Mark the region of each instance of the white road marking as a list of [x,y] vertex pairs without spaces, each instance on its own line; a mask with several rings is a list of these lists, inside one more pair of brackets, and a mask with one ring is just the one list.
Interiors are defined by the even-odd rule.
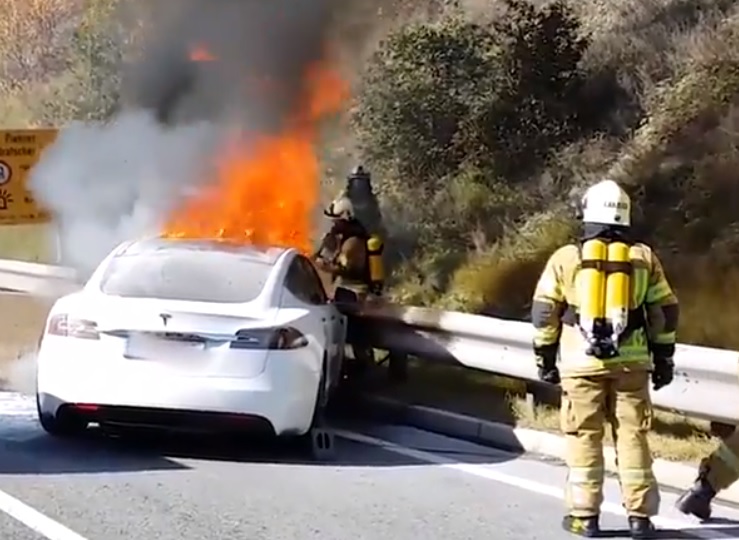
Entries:
[[[445,468],[456,470],[467,474],[519,488],[535,493],[563,500],[564,496],[563,489],[546,484],[494,470],[492,464],[474,464],[460,463],[454,460],[437,454],[411,448],[382,439],[362,434],[337,429],[336,435],[345,439],[368,445],[380,447],[391,452]],[[728,529],[729,525],[703,526],[704,532],[696,529],[701,525],[689,518],[682,520],[656,516],[653,519],[654,524],[660,528],[680,530],[691,529],[689,534],[697,538],[715,539],[717,533],[721,534],[720,538],[727,540],[739,540],[739,536],[732,536],[721,532],[722,527]],[[619,504],[605,501],[601,508],[603,512],[620,516],[626,516],[624,508]]]
[[87,540],[87,539],[34,509],[19,500],[0,490],[0,511],[3,512],[34,531],[40,534],[49,540]]

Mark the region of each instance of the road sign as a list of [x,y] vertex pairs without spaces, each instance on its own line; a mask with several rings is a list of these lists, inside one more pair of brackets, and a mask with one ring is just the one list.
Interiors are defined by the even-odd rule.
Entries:
[[37,204],[27,186],[28,171],[37,163],[44,148],[54,142],[58,133],[58,129],[24,129],[22,130],[0,130],[0,225],[9,225],[39,223],[51,221],[49,213]]

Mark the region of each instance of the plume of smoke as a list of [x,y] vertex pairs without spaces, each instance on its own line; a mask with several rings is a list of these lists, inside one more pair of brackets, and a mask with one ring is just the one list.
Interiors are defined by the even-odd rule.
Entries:
[[216,140],[213,126],[206,123],[194,124],[171,130],[163,129],[146,110],[134,110],[121,115],[105,125],[74,124],[61,132],[56,142],[48,148],[30,174],[29,187],[41,204],[51,209],[56,219],[61,238],[62,263],[76,269],[84,276],[89,274],[114,246],[126,239],[157,232],[162,220],[177,202],[207,177],[210,146]]
[[[104,125],[73,124],[62,131],[56,142],[45,151],[31,173],[29,186],[35,197],[53,213],[60,229],[63,262],[86,276],[119,241],[156,230],[168,212],[187,193],[191,193],[213,178],[210,168],[213,148],[226,127],[236,122],[248,132],[261,133],[277,128],[298,104],[307,68],[322,58],[338,21],[356,5],[365,4],[359,0],[315,0],[299,2],[292,0],[149,0],[145,34],[140,59],[125,69],[123,80],[123,102],[116,117]],[[193,47],[205,47],[215,61],[193,62],[187,57]]]

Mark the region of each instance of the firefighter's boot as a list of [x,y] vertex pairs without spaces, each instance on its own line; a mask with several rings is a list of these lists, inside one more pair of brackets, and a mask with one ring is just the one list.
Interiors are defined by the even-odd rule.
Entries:
[[703,521],[709,520],[711,516],[711,504],[716,492],[706,478],[707,468],[702,466],[694,485],[680,496],[676,503],[676,508],[685,514],[690,514],[698,518]]
[[655,527],[649,518],[637,516],[629,516],[628,520],[630,536],[634,539],[651,539],[657,537]]
[[600,535],[599,516],[581,517],[566,515],[562,521],[562,526],[564,530],[572,534],[584,537],[596,537]]

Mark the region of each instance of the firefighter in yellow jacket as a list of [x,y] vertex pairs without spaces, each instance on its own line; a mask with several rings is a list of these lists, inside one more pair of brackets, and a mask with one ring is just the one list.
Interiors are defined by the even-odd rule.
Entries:
[[[366,301],[369,294],[379,294],[382,288],[384,277],[384,270],[382,266],[382,243],[378,235],[370,235],[364,226],[355,217],[353,204],[347,196],[340,196],[324,210],[324,214],[333,221],[330,231],[325,235],[319,248],[314,257],[316,266],[331,276],[334,287],[333,297],[339,308],[352,308]],[[350,324],[347,330],[349,340],[353,343],[354,362],[345,365],[349,376],[361,374],[374,362],[374,353],[372,348],[363,342],[364,334]]]
[[532,304],[532,321],[535,328],[534,348],[540,380],[562,386],[561,427],[566,439],[568,475],[565,488],[565,498],[568,511],[562,523],[566,531],[585,537],[598,536],[604,477],[603,443],[605,424],[610,423],[616,447],[619,479],[632,538],[653,538],[656,533],[650,518],[658,513],[660,496],[652,469],[652,458],[647,440],[652,414],[649,386],[650,377],[655,391],[671,383],[674,371],[673,358],[678,320],[678,304],[657,256],[647,245],[633,241],[631,233],[631,201],[617,182],[605,180],[590,187],[583,198],[579,214],[583,222],[581,241],[559,248],[549,259],[537,285]]
[[686,514],[691,514],[704,521],[710,519],[712,511],[711,504],[717,493],[729,487],[739,479],[739,428],[736,428],[732,434],[720,443],[717,449],[700,462],[697,473],[697,477],[692,487],[682,494],[679,498],[676,505],[679,510]]

